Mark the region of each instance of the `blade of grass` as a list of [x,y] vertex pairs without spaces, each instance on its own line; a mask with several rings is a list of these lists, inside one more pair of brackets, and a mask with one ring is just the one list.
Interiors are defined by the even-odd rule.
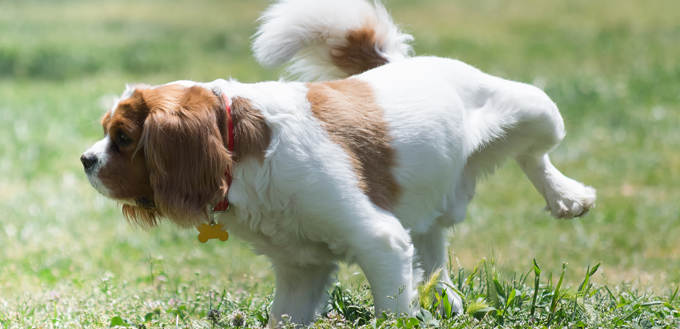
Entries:
[[474,290],[474,277],[476,276],[478,269],[479,265],[481,264],[483,260],[481,262],[476,265],[472,272],[467,278],[464,284],[470,287],[470,290]]
[[486,275],[487,294],[486,298],[493,306],[495,308],[501,310],[501,305],[495,283],[494,282],[493,271],[489,267],[485,259],[484,262],[484,270]]
[[599,268],[601,264],[601,262],[597,263],[591,270],[589,265],[584,280],[580,286],[579,287],[578,292],[583,292],[584,296],[587,293],[589,281],[592,276],[596,273]]
[[678,285],[678,287],[677,285],[674,293],[673,293],[668,302],[670,304],[672,303],[678,292],[678,288],[680,288],[680,285]]
[[534,257],[533,262],[533,269],[535,277],[534,293],[531,306],[530,315],[532,318],[534,315],[536,302],[539,290],[539,286],[541,270],[536,261]]
[[550,326],[550,324],[554,318],[554,317],[559,299],[561,299],[560,295],[560,291],[566,270],[567,263],[563,263],[562,266],[562,272],[559,279],[558,283],[555,289],[551,303],[550,310],[550,315],[547,322],[547,326]]
[[514,301],[516,296],[517,290],[513,288],[509,295],[507,299],[507,300],[506,304],[505,309],[508,310]]
[[421,308],[430,309],[432,312],[432,308],[437,306],[432,304],[434,304],[435,296],[435,290],[440,278],[441,274],[443,268],[439,268],[431,274],[427,281],[418,287],[419,295],[419,300]]

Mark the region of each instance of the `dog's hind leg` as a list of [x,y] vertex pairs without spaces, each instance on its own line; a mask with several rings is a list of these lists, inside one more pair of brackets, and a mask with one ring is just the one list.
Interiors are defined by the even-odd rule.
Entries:
[[442,286],[436,290],[441,297],[444,288],[446,291],[446,295],[452,308],[452,313],[461,313],[463,310],[461,297],[452,289],[453,285],[448,271],[446,250],[447,252],[447,246],[444,235],[445,231],[442,227],[435,225],[427,233],[421,234],[412,234],[412,240],[415,247],[417,256],[424,273],[423,281],[427,281],[437,270],[441,270],[439,274],[439,280]]
[[539,89],[527,86],[528,91],[523,100],[519,103],[521,107],[515,114],[520,120],[516,125],[524,131],[520,132],[526,137],[522,146],[515,155],[515,160],[538,191],[546,201],[546,208],[554,217],[568,219],[585,215],[595,203],[596,193],[594,189],[565,176],[553,166],[547,153],[559,145],[565,134],[563,121],[555,104]]
[[584,215],[595,204],[596,194],[594,189],[565,176],[552,165],[547,154],[559,145],[565,134],[563,120],[556,106],[543,91],[530,85],[493,78],[488,99],[482,109],[472,113],[472,124],[478,136],[484,136],[476,141],[477,148],[470,158],[467,168],[476,177],[485,172],[492,172],[499,163],[507,156],[513,156],[531,182],[546,201],[548,210],[557,218],[571,218]]
[[282,317],[284,314],[288,315],[293,323],[306,325],[312,322],[317,318],[315,313],[317,308],[323,300],[327,288],[331,282],[331,276],[338,266],[334,263],[303,266],[299,266],[280,261],[272,261],[276,278],[276,290],[274,299],[270,313],[269,327],[278,327],[278,322],[283,321]]
[[519,134],[523,137],[515,155],[515,160],[538,191],[546,201],[546,208],[554,217],[567,219],[584,215],[594,206],[596,195],[595,189],[588,187],[581,183],[565,176],[553,166],[547,153],[557,147],[565,135],[564,124],[561,116],[555,104],[540,89],[524,85],[514,97],[520,97],[515,115],[518,121],[512,130],[522,129],[521,132],[508,132],[512,134]]

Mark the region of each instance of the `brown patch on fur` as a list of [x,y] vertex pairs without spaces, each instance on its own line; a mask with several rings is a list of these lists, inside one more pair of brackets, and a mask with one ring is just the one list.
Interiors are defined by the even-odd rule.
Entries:
[[195,226],[207,219],[206,206],[222,199],[226,195],[228,187],[224,173],[232,167],[232,160],[226,149],[226,127],[226,115],[220,99],[209,90],[196,86],[188,88],[176,85],[169,85],[141,91],[144,99],[151,112],[146,120],[142,139],[146,152],[147,164],[154,193],[154,202],[162,214],[181,227]]
[[341,70],[349,75],[355,75],[380,66],[385,64],[389,61],[378,52],[380,41],[376,38],[375,29],[369,22],[365,27],[355,30],[348,31],[346,35],[346,45],[333,47],[330,52],[330,57],[333,64]]
[[249,156],[257,157],[261,163],[264,161],[265,152],[271,142],[272,131],[267,125],[264,118],[252,105],[248,99],[240,97],[235,97],[232,99],[231,110],[234,126],[235,143],[234,146],[234,161]]
[[375,205],[386,210],[397,202],[400,194],[400,187],[391,172],[391,168],[395,165],[395,153],[390,144],[391,139],[388,134],[387,124],[383,119],[384,112],[375,102],[371,87],[366,83],[353,78],[331,82],[309,83],[307,97],[310,103],[313,115],[318,119],[329,134],[332,141],[340,145],[349,156],[359,181],[360,187]]

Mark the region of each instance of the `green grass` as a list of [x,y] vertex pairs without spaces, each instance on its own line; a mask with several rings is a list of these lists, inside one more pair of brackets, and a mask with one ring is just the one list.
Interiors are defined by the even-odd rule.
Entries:
[[[495,0],[421,1],[391,0],[387,4],[396,20],[415,36],[415,53],[454,57],[495,75],[542,86],[560,108],[569,132],[564,142],[552,154],[553,163],[567,175],[598,188],[598,204],[585,219],[558,222],[541,211],[544,202],[514,163],[509,163],[480,186],[465,221],[450,234],[453,274],[470,307],[481,298],[489,305],[506,305],[511,289],[517,290],[514,303],[476,321],[473,315],[438,320],[443,327],[490,326],[501,321],[507,326],[572,326],[580,321],[590,326],[615,327],[619,320],[632,327],[647,324],[677,326],[678,296],[670,300],[680,281],[680,129],[680,27],[676,0],[645,2],[619,0],[546,2],[537,0],[505,2]],[[277,79],[281,72],[257,67],[248,47],[258,13],[266,7],[266,1],[141,1],[30,0],[0,2],[0,328],[49,327],[108,327],[116,316],[130,323],[155,326],[211,327],[209,310],[220,309],[219,324],[228,325],[241,311],[247,325],[252,327],[265,318],[275,282],[267,260],[250,252],[246,244],[232,239],[225,243],[199,244],[194,231],[179,231],[169,225],[147,232],[127,226],[116,204],[96,194],[83,175],[78,158],[102,133],[98,122],[110,100],[130,82],[163,83],[184,78],[202,81],[231,77],[247,82]],[[343,286],[332,291],[341,302],[319,326],[370,320],[371,301],[361,272],[353,265],[337,274]],[[534,291],[533,272],[522,285],[519,278],[532,268],[533,257],[542,265],[534,319],[528,316]],[[601,263],[587,296],[577,294],[588,266]],[[563,261],[569,263],[561,290],[573,287],[550,311]],[[482,257],[495,259],[488,276],[481,266],[471,282],[466,280]],[[497,279],[503,291],[489,291],[489,277]],[[553,283],[548,285],[546,273],[555,273]],[[574,312],[573,297],[582,302]],[[382,323],[398,325],[393,318]]]
[[[312,326],[319,328],[352,328],[359,327],[382,328],[497,328],[677,328],[680,324],[680,297],[677,289],[669,296],[660,296],[648,291],[641,291],[628,284],[608,285],[592,284],[592,275],[597,273],[600,264],[588,269],[579,286],[565,287],[562,280],[569,275],[566,262],[559,278],[540,270],[535,261],[528,272],[503,279],[496,270],[494,262],[483,260],[471,272],[460,269],[453,275],[454,287],[464,298],[464,313],[452,317],[446,297],[434,293],[429,298],[421,298],[421,310],[412,318],[400,318],[384,314],[376,319],[373,315],[372,300],[369,287],[365,285],[349,289],[337,282],[329,291],[330,297],[323,310],[323,314]],[[0,324],[5,328],[44,327],[59,328],[90,328],[116,326],[143,328],[169,327],[192,328],[262,327],[269,319],[267,310],[272,300],[272,294],[257,294],[257,283],[232,286],[230,291],[196,273],[194,278],[181,282],[167,279],[163,273],[154,275],[157,261],[152,259],[149,263],[148,280],[141,288],[139,283],[130,283],[110,275],[84,285],[70,283],[70,292],[48,291],[34,298],[25,296],[0,304]],[[433,290],[436,279],[421,290]],[[284,319],[280,325],[290,328],[295,327]]]

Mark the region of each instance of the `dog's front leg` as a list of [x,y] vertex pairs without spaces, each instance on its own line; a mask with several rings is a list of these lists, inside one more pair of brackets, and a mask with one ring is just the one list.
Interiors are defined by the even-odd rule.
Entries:
[[273,263],[276,279],[276,286],[275,297],[270,312],[269,327],[275,328],[282,319],[282,315],[287,314],[293,323],[298,324],[307,325],[315,320],[316,316],[315,312],[326,292],[326,287],[331,283],[331,274],[335,271],[337,267],[334,263],[314,265],[300,266],[291,264],[284,261],[275,261]]

